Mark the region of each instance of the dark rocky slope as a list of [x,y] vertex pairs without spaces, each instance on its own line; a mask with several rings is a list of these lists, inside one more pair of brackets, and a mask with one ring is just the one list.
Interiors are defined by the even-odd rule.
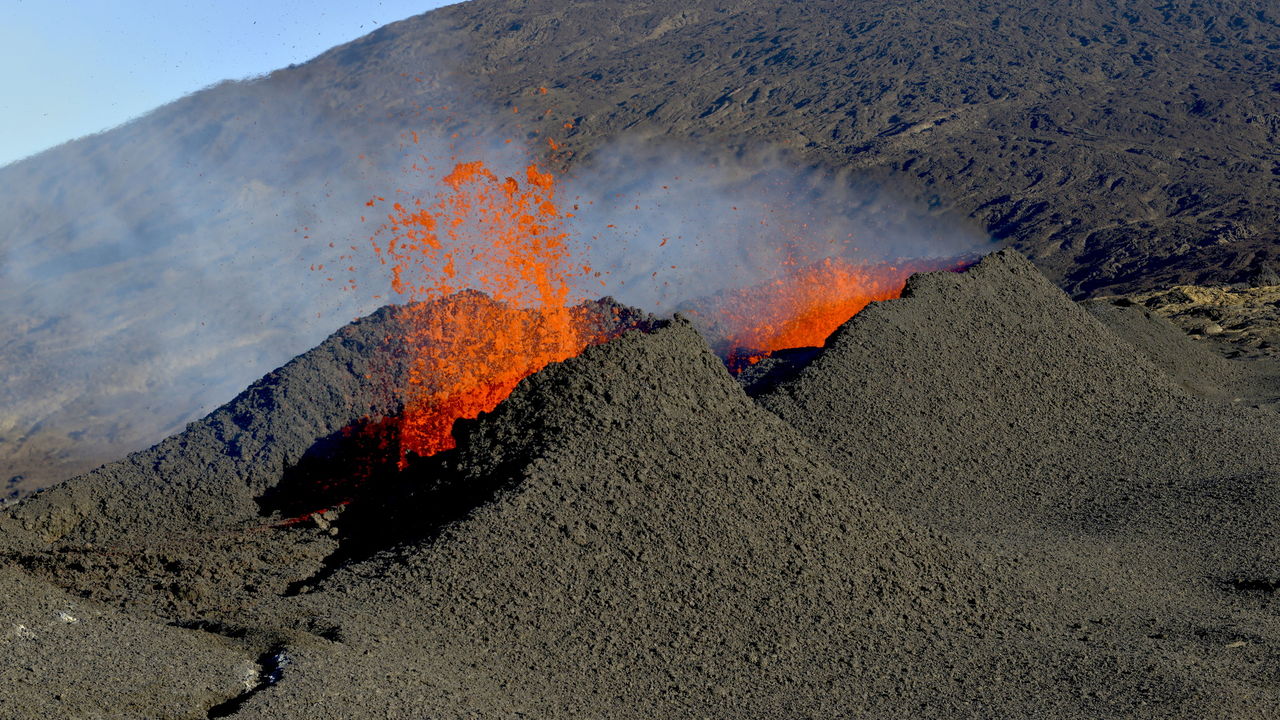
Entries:
[[[582,717],[764,717],[1037,715],[1073,716],[1117,703],[1154,703],[1169,711],[1213,707],[1223,692],[1177,666],[1159,666],[1127,651],[1094,656],[1053,627],[1067,624],[1048,595],[1006,587],[1012,563],[1003,567],[901,519],[865,496],[859,480],[840,474],[789,427],[752,404],[690,325],[679,320],[650,334],[632,334],[537,374],[491,415],[466,428],[461,447],[436,469],[458,483],[485,489],[471,513],[448,525],[430,542],[405,546],[342,569],[307,595],[285,602],[282,613],[319,617],[341,642],[299,651],[286,681],[252,698],[240,711],[243,717],[332,717],[501,716]],[[1175,703],[1152,689],[1178,687]]]
[[[375,539],[346,537],[328,523],[353,498],[363,499],[348,524],[365,523],[364,516],[396,502],[404,479],[398,476],[395,416],[400,407],[397,392],[405,362],[399,334],[403,331],[401,308],[392,305],[342,328],[317,347],[259,380],[228,404],[153,447],[33,495],[0,512],[0,557],[77,595],[126,608],[136,614],[248,638],[247,643],[255,656],[278,642],[282,628],[256,611],[263,597],[287,594],[336,562],[392,542],[377,531]],[[653,319],[604,299],[581,306],[602,334],[645,325]]]
[[[459,448],[423,460],[356,500],[341,514],[286,526],[254,509],[288,468],[232,464],[209,472],[225,503],[149,471],[130,484],[89,476],[21,502],[4,521],[4,583],[101,609],[132,622],[148,653],[207,645],[210,654],[183,663],[182,703],[164,706],[153,689],[132,687],[129,663],[102,681],[108,696],[155,702],[156,717],[384,717],[536,715],[542,717],[1267,717],[1280,702],[1276,676],[1276,468],[1280,467],[1272,413],[1185,387],[1151,358],[1179,345],[1123,340],[1066,297],[1020,256],[1006,250],[963,272],[914,275],[904,299],[874,304],[843,326],[811,360],[753,401],[684,320],[635,331],[529,377],[496,411],[455,427]],[[381,346],[365,337],[394,317],[386,313],[347,329],[257,387],[268,398],[314,365],[338,376],[354,369],[350,395],[302,394],[290,414],[263,415],[265,425],[362,412],[373,402],[359,383]],[[93,672],[96,636],[82,636],[61,650],[70,672]],[[223,678],[245,670],[257,666],[258,681],[228,696]],[[171,443],[154,449],[156,459],[204,456]],[[77,497],[95,497],[103,517],[77,509]],[[179,507],[192,496],[216,503],[197,512]],[[33,696],[30,689],[7,688],[0,703]],[[163,518],[140,512],[153,493]],[[210,435],[210,457],[232,446]],[[327,433],[325,419],[293,430]],[[17,654],[0,669],[21,674]],[[205,517],[198,533],[182,521]]]
[[[977,2],[746,2],[727,6],[666,2],[631,3],[623,10],[593,2],[534,1],[521,3],[467,3],[387,28],[381,37],[342,50],[345,58],[359,52],[391,67],[423,29],[467,38],[473,48],[456,67],[479,82],[479,96],[539,111],[554,106],[557,118],[538,129],[554,132],[563,113],[573,113],[569,146],[586,154],[629,132],[750,150],[764,144],[793,148],[798,158],[837,169],[867,172],[939,211],[970,219],[1023,251],[1071,293],[1093,293],[1102,288],[1156,286],[1187,277],[1231,282],[1266,275],[1275,258],[1280,172],[1272,149],[1280,132],[1275,102],[1280,19],[1270,5],[1254,0],[1204,4],[1075,0],[1035,6]],[[545,102],[531,91],[541,85],[554,90]]]
[[[344,327],[317,347],[261,379],[228,404],[153,447],[43,491],[0,513],[0,551],[8,561],[73,593],[166,622],[233,628],[240,635],[259,596],[278,594],[317,571],[336,546],[336,540],[312,526],[285,531],[280,517],[264,517],[262,499],[296,472],[304,457],[342,443],[343,430],[397,410],[386,380],[397,362],[388,340],[396,329],[395,310],[390,307]],[[270,641],[256,637],[245,652],[256,657]]]
[[[224,84],[193,95],[125,127],[64,146],[3,169],[0,180],[46,194],[39,204],[70,202],[106,173],[120,190],[119,202],[147,224],[164,221],[165,206],[144,203],[158,182],[183,182],[167,153],[180,148],[191,168],[218,169],[216,192],[240,190],[233,180],[258,177],[272,185],[338,170],[346,162],[318,146],[317,135],[371,152],[401,127],[488,130],[500,136],[563,136],[580,158],[628,134],[742,148],[764,145],[791,147],[799,160],[871,173],[984,226],[1023,250],[1074,292],[1145,286],[1192,278],[1232,281],[1269,275],[1280,181],[1272,148],[1280,131],[1274,100],[1280,17],[1264,1],[1230,0],[1212,5],[1075,0],[1034,8],[975,2],[776,2],[761,0],[726,7],[655,0],[627,3],[474,0],[395,23],[307,62],[246,83]],[[63,214],[25,213],[12,239],[26,242],[27,224]],[[81,218],[75,227],[41,232],[92,232],[93,218]],[[424,109],[452,102],[465,103],[438,116]],[[150,158],[138,151],[153,145],[165,152]],[[62,173],[62,190],[51,193],[54,173]]]

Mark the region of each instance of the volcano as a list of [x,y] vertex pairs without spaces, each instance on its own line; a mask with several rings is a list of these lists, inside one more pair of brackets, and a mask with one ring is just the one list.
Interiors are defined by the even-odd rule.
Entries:
[[[394,23],[294,67],[202,90],[112,131],[77,140],[0,170],[0,366],[0,479],[22,493],[53,484],[174,434],[348,320],[376,309],[323,301],[306,275],[315,239],[355,235],[353,209],[374,192],[401,186],[395,156],[403,135],[485,137],[536,148],[541,164],[559,173],[589,169],[625,147],[645,149],[629,165],[640,173],[671,157],[781,158],[786,166],[832,175],[820,184],[847,207],[895,196],[950,233],[965,227],[1020,250],[1073,297],[1200,284],[1253,283],[1274,275],[1280,196],[1274,150],[1280,138],[1275,101],[1280,22],[1275,7],[1259,0],[1220,0],[1212,4],[1153,0],[1076,0],[1033,7],[974,0],[747,2],[474,0]],[[610,185],[626,190],[634,174]]]
[[1078,306],[1014,251],[1001,251],[962,271],[913,274],[899,298],[873,302],[810,351],[776,355],[786,371],[764,384],[736,380],[688,318],[662,320],[598,302],[599,318],[625,318],[615,336],[528,376],[492,410],[453,425],[454,448],[397,462],[398,452],[340,498],[315,491],[319,469],[358,466],[371,447],[351,431],[397,415],[376,368],[405,369],[404,358],[384,341],[407,316],[394,306],[358,320],[249,388],[232,402],[159,445],[23,500],[0,515],[5,649],[0,707],[6,717],[668,717],[1267,717],[1280,703],[1273,671],[1277,484],[1280,452],[1273,412],[1242,392],[1270,388],[1262,374],[1213,383],[1213,362],[1184,335],[1133,305]]
[[295,67],[203,90],[124,126],[0,169],[0,474],[13,494],[0,501],[0,718],[929,718],[1277,718],[1280,384],[1275,344],[1279,19],[1263,3],[1082,0],[1030,8],[975,2],[575,2],[474,0],[394,24]]

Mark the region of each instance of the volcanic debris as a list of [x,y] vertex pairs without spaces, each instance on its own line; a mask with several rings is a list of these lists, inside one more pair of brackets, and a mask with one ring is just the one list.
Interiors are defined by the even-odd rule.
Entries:
[[396,365],[381,337],[397,316],[391,308],[352,324],[165,443],[24,500],[0,514],[2,634],[0,713],[7,717],[384,717],[1268,717],[1280,703],[1276,675],[1275,570],[1280,440],[1272,412],[1225,396],[1248,384],[1246,374],[1216,385],[1208,364],[1166,358],[1196,343],[1130,307],[1075,305],[1017,253],[1004,250],[964,272],[914,275],[901,299],[871,304],[816,349],[784,356],[745,391],[688,320],[649,321],[527,378],[495,411],[455,425],[456,446],[348,491],[344,504],[286,516],[306,483],[281,481],[312,452],[341,457],[341,429],[396,410],[366,374]]

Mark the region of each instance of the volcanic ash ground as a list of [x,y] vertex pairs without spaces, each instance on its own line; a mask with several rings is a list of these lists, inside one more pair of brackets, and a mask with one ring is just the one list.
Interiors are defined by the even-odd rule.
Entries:
[[382,341],[401,319],[393,307],[352,324],[160,445],[26,499],[0,516],[0,716],[17,718],[820,717],[1275,717],[1280,703],[1276,613],[1280,431],[1263,395],[1276,385],[1263,364],[1239,365],[1206,352],[1163,319],[1131,304],[1074,304],[1017,254],[1004,250],[964,272],[914,275],[900,299],[873,304],[841,327],[817,353],[777,354],[739,383],[689,322],[602,311],[633,329],[527,378],[494,411],[455,425],[456,449],[353,469],[396,408],[376,380],[403,370]]

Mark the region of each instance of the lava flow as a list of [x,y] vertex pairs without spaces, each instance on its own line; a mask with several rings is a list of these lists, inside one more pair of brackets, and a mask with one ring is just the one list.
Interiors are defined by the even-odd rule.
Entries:
[[400,424],[400,451],[426,456],[455,447],[451,428],[457,419],[474,417],[493,408],[510,394],[519,381],[550,363],[576,356],[588,345],[604,339],[583,316],[568,306],[570,280],[590,269],[574,264],[555,200],[553,175],[530,165],[521,180],[498,177],[481,162],[460,163],[441,181],[449,188],[429,204],[417,198],[408,204],[395,203],[372,244],[380,262],[389,267],[394,291],[409,300],[403,319],[403,346],[409,354],[407,387],[403,389],[403,414]]

